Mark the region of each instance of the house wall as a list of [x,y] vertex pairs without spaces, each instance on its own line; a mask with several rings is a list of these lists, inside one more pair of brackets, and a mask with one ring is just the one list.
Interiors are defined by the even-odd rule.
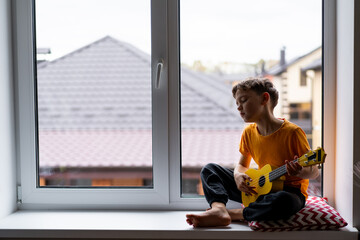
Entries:
[[13,87],[12,64],[11,39],[11,29],[10,0],[0,0],[0,60],[0,157],[1,157],[0,161],[1,165],[0,170],[0,218],[4,217],[12,212],[16,209],[16,182],[15,161],[14,120]]
[[310,102],[311,100],[311,83],[307,82],[306,86],[300,86],[300,78],[301,68],[304,68],[315,60],[321,58],[321,54],[322,54],[321,48],[320,48],[315,51],[311,53],[295,63],[291,65],[287,68],[287,78],[288,84],[287,82],[288,88],[288,102],[291,103],[299,103]]
[[322,146],[322,139],[321,135],[322,123],[322,94],[318,94],[320,93],[314,91],[314,89],[322,89],[322,73],[321,69],[316,71],[312,71],[313,73],[310,82],[311,80],[311,84],[312,92],[311,90],[312,100],[312,148],[316,148],[317,147]]
[[278,91],[279,93],[279,98],[278,103],[274,110],[274,113],[275,117],[280,118],[287,118],[288,120],[288,115],[284,116],[283,111],[283,94],[281,81],[281,77],[274,76],[272,79],[272,81],[275,87]]

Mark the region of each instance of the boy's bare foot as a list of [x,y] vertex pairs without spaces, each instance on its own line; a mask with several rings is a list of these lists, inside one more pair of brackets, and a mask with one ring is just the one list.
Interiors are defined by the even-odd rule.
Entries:
[[231,218],[224,204],[220,203],[212,203],[212,208],[202,213],[198,214],[187,214],[186,216],[186,220],[189,225],[193,225],[195,227],[209,227],[222,226],[226,226],[230,224],[231,222]]
[[227,209],[228,212],[230,216],[232,221],[244,221],[243,212],[243,208],[239,208],[241,209]]

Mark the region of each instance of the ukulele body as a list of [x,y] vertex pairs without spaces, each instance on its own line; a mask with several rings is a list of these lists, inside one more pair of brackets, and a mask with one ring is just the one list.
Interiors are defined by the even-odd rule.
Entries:
[[245,172],[252,180],[253,181],[247,181],[247,184],[253,187],[255,187],[254,190],[258,193],[256,194],[249,195],[243,192],[242,193],[242,202],[245,207],[248,207],[250,203],[255,202],[259,196],[267,194],[271,192],[274,192],[279,191],[283,189],[283,181],[281,177],[280,179],[270,182],[269,178],[269,174],[274,168],[270,165],[268,164],[259,170],[254,169],[250,169]]
[[[245,172],[253,181],[246,181],[247,184],[254,187],[254,189],[258,194],[249,195],[242,192],[242,202],[245,207],[248,207],[250,203],[256,201],[259,196],[267,194],[272,191],[273,192],[279,191],[283,189],[283,185],[285,178],[284,176],[287,172],[286,165],[279,167],[274,171],[272,167],[268,164],[259,170],[251,169]],[[321,164],[324,162],[326,155],[323,148],[319,147],[315,151],[311,150],[297,159],[294,159],[293,162],[297,162],[303,167]],[[271,172],[271,181],[269,178]]]

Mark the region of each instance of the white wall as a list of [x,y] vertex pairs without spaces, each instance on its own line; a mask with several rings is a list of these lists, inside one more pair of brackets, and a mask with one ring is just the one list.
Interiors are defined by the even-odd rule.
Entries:
[[337,89],[336,124],[336,158],[335,173],[336,177],[335,186],[335,198],[336,208],[345,219],[352,225],[353,217],[353,204],[359,203],[353,202],[353,161],[354,159],[353,152],[354,113],[353,115],[354,99],[354,60],[354,0],[337,0],[337,81],[336,85]]
[[[358,166],[354,170],[354,184],[353,201],[354,205],[353,214],[353,222],[355,227],[360,231],[360,204],[358,204],[360,200],[360,178],[359,176],[360,172],[358,167],[360,167],[360,147],[354,147],[354,166]],[[360,95],[358,94],[360,91],[360,68],[356,67],[358,68],[354,68],[354,146],[360,146],[360,124],[359,126],[360,118]],[[359,66],[360,62],[360,2],[355,0],[355,8],[354,35],[354,66]]]
[[11,38],[11,27],[10,4],[10,0],[0,0],[0,78],[0,218],[4,217],[16,209],[16,190],[15,154],[14,121],[13,86],[12,63]]

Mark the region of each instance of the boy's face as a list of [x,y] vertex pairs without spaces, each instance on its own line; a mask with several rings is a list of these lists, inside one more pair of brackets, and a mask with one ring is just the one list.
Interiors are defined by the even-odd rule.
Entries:
[[244,90],[240,89],[236,91],[235,97],[238,111],[240,112],[240,116],[242,117],[245,122],[257,122],[257,121],[261,116],[261,112],[263,99],[262,95],[258,95],[255,91],[251,90]]

